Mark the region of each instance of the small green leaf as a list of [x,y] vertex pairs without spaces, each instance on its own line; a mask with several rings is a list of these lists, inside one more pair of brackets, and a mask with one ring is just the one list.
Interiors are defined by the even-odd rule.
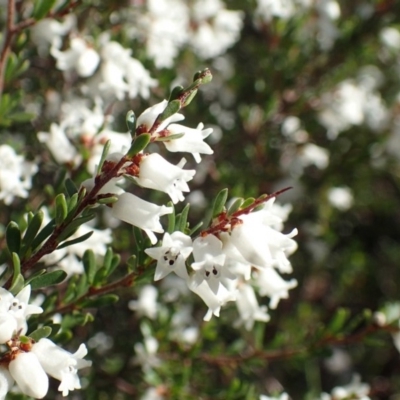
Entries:
[[93,299],[89,299],[82,302],[81,305],[84,308],[89,308],[94,307],[96,308],[113,304],[119,300],[118,296],[114,294],[106,294],[106,295]]
[[66,272],[62,270],[57,270],[55,271],[49,272],[33,279],[32,279],[30,283],[32,290],[34,290],[49,286],[58,284],[64,281],[67,276]]
[[128,271],[131,272],[135,271],[137,267],[137,259],[136,255],[132,255],[128,258],[127,263]]
[[172,100],[172,101],[168,103],[168,104],[162,113],[157,117],[157,121],[161,122],[165,120],[178,112],[181,108],[181,104],[180,100]]
[[185,233],[187,226],[187,220],[190,207],[190,206],[189,202],[184,208],[177,218],[176,229],[177,230]]
[[49,337],[52,332],[52,330],[51,328],[47,326],[44,326],[37,329],[33,332],[29,334],[29,337],[37,342],[40,340],[40,339]]
[[89,249],[87,250],[86,250],[83,256],[82,260],[84,267],[85,272],[89,284],[92,285],[93,283],[97,268],[96,263],[95,256],[93,250]]
[[251,197],[252,198],[246,198],[248,199],[244,200],[243,204],[241,206],[242,209],[244,209],[248,207],[254,203],[255,199]]
[[203,224],[203,221],[200,221],[200,222],[196,224],[193,228],[191,228],[189,232],[189,236],[191,236],[200,229]]
[[23,238],[22,240],[22,244],[21,257],[23,257],[26,253],[32,244],[35,238],[39,231],[42,224],[44,218],[44,214],[42,210],[39,210],[31,219],[29,223]]
[[73,181],[69,178],[68,177],[65,181],[65,186],[68,196],[71,197],[76,194],[78,193],[78,189]]
[[127,154],[132,157],[140,152],[149,144],[151,137],[151,135],[147,133],[143,133],[135,138],[133,141],[131,146]]
[[75,209],[75,208],[78,203],[78,193],[76,193],[72,195],[68,202],[68,213]]
[[101,267],[96,273],[96,274],[93,281],[93,285],[94,287],[98,287],[102,284],[103,284],[106,279],[108,275],[108,271],[105,267]]
[[63,241],[72,235],[79,227],[80,226],[89,221],[93,219],[95,215],[93,214],[87,214],[89,215],[82,216],[78,218],[77,218],[70,223],[68,225],[59,236],[59,242]]
[[81,274],[76,285],[76,289],[75,294],[76,298],[78,298],[82,296],[87,293],[89,287],[86,274]]
[[112,260],[110,267],[108,269],[108,275],[110,276],[113,272],[120,264],[120,260],[121,258],[119,254],[114,254]]
[[350,315],[350,310],[348,309],[343,308],[339,308],[336,312],[334,316],[329,323],[327,327],[327,331],[331,334],[335,334],[340,332],[347,321]]
[[80,236],[77,238],[61,243],[57,248],[58,249],[59,249],[73,245],[79,243],[83,242],[93,235],[93,231],[90,231],[85,234]]
[[175,208],[172,202],[168,202],[167,206],[172,207],[173,212],[167,215],[168,221],[167,232],[171,234],[171,233],[175,231],[175,223],[176,221]]
[[131,110],[127,112],[126,119],[126,124],[130,133],[132,137],[134,137],[136,129],[136,121],[137,123],[136,117],[134,111]]
[[219,192],[214,201],[213,207],[212,218],[216,217],[223,212],[228,195],[228,189],[224,189]]
[[83,327],[86,323],[91,322],[95,319],[93,317],[90,313],[86,313],[84,314],[81,312],[74,312],[73,314],[69,314],[65,315],[62,321],[62,329],[71,329],[78,325]]
[[182,107],[187,107],[185,106],[189,105],[196,95],[198,91],[196,88],[195,90],[191,91],[191,92],[186,98],[182,105]]
[[181,85],[174,87],[171,91],[168,102],[169,101],[170,103],[173,99],[174,100],[178,99],[180,95],[184,92],[184,90],[183,86],[179,86]]
[[57,0],[36,0],[34,3],[34,7],[33,12],[32,14],[34,19],[39,20],[43,18],[48,14],[55,4],[56,4]]
[[23,289],[24,285],[24,277],[20,274],[22,273],[17,273],[17,274],[14,272],[12,283],[9,289],[10,292],[14,295],[16,295]]
[[100,204],[112,204],[117,202],[118,201],[118,197],[116,196],[108,196],[110,197],[106,197],[98,199],[97,198],[97,203]]
[[6,240],[8,248],[11,253],[19,253],[21,244],[21,233],[18,224],[13,221],[11,221],[8,225],[6,231]]
[[244,199],[242,198],[238,198],[234,200],[229,207],[227,212],[228,216],[232,216],[235,212],[239,210],[244,202]]
[[68,208],[65,196],[62,192],[56,196],[55,201],[55,217],[56,225],[58,226],[62,224],[66,218],[68,214]]
[[41,243],[51,235],[54,230],[55,226],[55,219],[50,220],[47,224],[39,233],[35,238],[32,243],[32,249],[36,249]]
[[105,144],[103,148],[101,157],[97,169],[97,175],[99,175],[100,174],[105,160],[106,160],[111,144],[111,140],[108,140]]

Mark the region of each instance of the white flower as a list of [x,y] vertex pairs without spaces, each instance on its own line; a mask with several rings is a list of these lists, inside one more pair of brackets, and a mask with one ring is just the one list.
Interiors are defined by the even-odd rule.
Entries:
[[13,315],[16,320],[18,325],[16,329],[21,330],[21,334],[24,335],[27,331],[27,327],[26,320],[30,315],[42,313],[43,309],[40,307],[32,304],[28,304],[31,292],[31,288],[30,285],[27,285],[15,296],[10,306],[9,312]]
[[260,399],[258,400],[289,400],[289,397],[287,393],[281,393],[280,395],[276,397],[272,397],[264,395],[260,395]]
[[[168,104],[168,100],[164,100],[148,108],[138,117],[137,122],[137,126],[143,126],[150,130],[156,119],[158,115],[164,111]],[[184,117],[181,113],[176,113],[165,119],[157,128],[156,132],[163,130],[168,124],[182,120]]]
[[332,396],[331,398],[335,400],[344,400],[350,398],[355,398],[361,400],[370,400],[368,394],[370,390],[370,386],[365,383],[361,383],[361,379],[358,374],[354,374],[352,380],[348,385],[341,387],[337,387],[333,388],[332,393],[331,391]]
[[330,204],[336,208],[341,211],[345,211],[349,209],[353,204],[354,199],[350,188],[346,187],[335,187],[328,190],[328,200]]
[[193,250],[194,262],[191,266],[195,271],[193,278],[193,285],[196,286],[200,285],[204,281],[208,284],[213,293],[216,295],[219,289],[220,283],[224,283],[223,279],[227,278],[231,280],[236,278],[236,275],[230,272],[228,268],[224,267],[226,257],[222,250],[222,243],[215,235],[206,235],[208,236],[196,238],[193,243]]
[[190,190],[186,182],[190,181],[193,177],[196,171],[194,170],[183,170],[182,168],[187,161],[183,158],[180,163],[176,166],[170,163],[157,153],[152,154],[143,156],[140,162],[139,169],[140,167],[139,174],[135,179],[140,186],[148,188],[162,191],[168,194],[174,204],[184,200],[184,196],[182,192],[189,192]]
[[4,312],[0,313],[0,344],[3,344],[10,340],[15,332],[17,331],[17,326],[18,326],[16,318],[11,314],[9,313]]
[[0,367],[0,400],[4,400],[5,399],[8,392],[13,385],[14,384],[14,380],[11,375],[9,371],[5,367],[1,366]]
[[61,51],[55,47],[52,48],[51,53],[57,61],[56,66],[58,69],[63,71],[76,70],[79,76],[84,77],[89,77],[93,74],[100,62],[100,57],[98,53],[86,43],[86,41],[79,37],[71,38],[70,48],[65,51]]
[[128,307],[132,310],[137,312],[139,316],[146,316],[151,319],[155,319],[157,315],[158,307],[157,300],[158,292],[157,288],[152,285],[145,285],[140,290],[137,300],[132,300],[128,303]]
[[58,164],[70,163],[79,163],[81,156],[79,155],[77,150],[70,141],[65,132],[64,128],[59,125],[52,123],[50,127],[50,132],[40,132],[37,134],[39,142],[45,143],[51,153]]
[[192,241],[190,237],[179,231],[176,231],[171,234],[165,232],[161,247],[156,247],[145,250],[146,254],[157,260],[157,264],[155,272],[154,280],[157,281],[163,278],[172,272],[186,280],[188,275],[185,264],[185,261],[191,253],[193,249],[192,245]]
[[167,130],[170,135],[184,133],[182,137],[168,141],[162,141],[169,152],[190,152],[198,164],[201,160],[200,154],[213,154],[211,147],[203,141],[212,133],[213,128],[203,129],[204,126],[201,122],[196,129],[188,128],[179,124],[172,124],[168,126]]
[[9,372],[23,394],[30,396],[36,399],[41,399],[47,394],[49,382],[48,377],[37,357],[33,352],[29,352],[25,353],[20,353],[16,355],[15,359],[10,362],[9,367]]
[[33,163],[25,161],[24,157],[16,154],[13,148],[7,145],[0,145],[0,200],[4,200],[4,203],[8,205],[12,202],[15,196],[25,198],[28,196],[28,190],[32,186],[31,181],[32,175],[36,173],[38,169],[36,165]]
[[288,299],[288,290],[289,290],[297,286],[297,282],[294,278],[289,281],[286,281],[278,274],[274,268],[268,267],[263,269],[255,271],[255,280],[259,289],[259,294],[262,296],[270,296],[270,302],[269,306],[271,309],[275,309],[279,303],[280,299]]
[[394,51],[398,52],[400,49],[400,34],[399,30],[393,27],[385,27],[380,31],[379,36],[380,40],[385,46]]
[[235,326],[239,326],[244,323],[246,330],[251,330],[253,326],[255,321],[269,322],[270,318],[267,307],[265,306],[259,306],[258,302],[255,295],[254,290],[250,285],[242,283],[239,286],[237,293],[236,304],[239,312],[240,318],[235,322]]
[[163,233],[164,231],[158,217],[163,215],[172,213],[172,207],[163,206],[159,206],[141,199],[133,194],[125,192],[119,195],[117,202],[113,204],[112,210],[111,212],[112,216],[116,218],[143,229],[149,237],[152,244],[156,243],[157,239],[153,232]]
[[81,344],[77,351],[72,354],[58,346],[50,340],[46,338],[42,338],[32,346],[32,352],[38,359],[45,372],[61,382],[58,388],[58,390],[62,392],[63,396],[67,396],[70,391],[81,388],[80,381],[76,371],[91,366],[91,361],[82,359],[87,355],[87,350],[85,345]]
[[103,44],[101,54],[102,58],[101,71],[102,80],[99,85],[99,89],[106,92],[110,92],[116,96],[119,100],[123,99],[126,93],[133,99],[139,92],[143,98],[147,98],[150,93],[150,88],[156,86],[157,82],[155,79],[151,78],[149,73],[139,61],[130,56],[131,50],[123,48],[118,42],[111,41]]
[[206,314],[203,319],[204,321],[208,321],[211,319],[212,315],[219,316],[221,307],[230,301],[236,301],[236,290],[228,290],[224,285],[220,285],[216,294],[210,288],[206,281],[203,280],[199,285],[190,278],[188,283],[190,290],[200,296],[207,306],[208,310]]

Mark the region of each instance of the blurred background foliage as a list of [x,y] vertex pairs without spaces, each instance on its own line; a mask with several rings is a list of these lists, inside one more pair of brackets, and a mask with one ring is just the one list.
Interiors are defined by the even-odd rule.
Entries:
[[[320,393],[349,382],[354,371],[371,385],[371,398],[400,400],[400,360],[390,334],[373,326],[371,314],[387,304],[400,301],[400,153],[399,115],[400,111],[400,48],[387,48],[382,42],[382,30],[388,27],[400,28],[400,2],[395,0],[339,1],[341,15],[335,22],[337,32],[330,47],[322,49],[313,28],[318,18],[314,9],[297,13],[289,19],[276,18],[266,21],[255,16],[256,1],[225,1],[228,9],[243,11],[243,26],[239,40],[223,54],[209,59],[199,58],[191,48],[182,48],[174,63],[176,68],[157,68],[146,55],[143,40],[127,36],[125,26],[137,24],[146,2],[83,1],[73,9],[81,34],[92,36],[94,43],[104,30],[136,56],[159,82],[147,101],[139,98],[110,101],[104,108],[114,116],[114,130],[125,132],[125,112],[132,108],[138,116],[142,110],[167,96],[171,81],[188,82],[196,70],[209,66],[215,78],[185,110],[187,125],[192,126],[200,121],[216,129],[211,139],[214,155],[205,157],[200,167],[204,178],[193,181],[190,217],[194,225],[202,217],[221,188],[229,188],[230,196],[253,197],[290,186],[277,200],[282,204],[290,203],[293,208],[284,232],[298,227],[298,249],[291,259],[298,285],[271,315],[271,322],[256,324],[251,332],[231,327],[237,313],[233,306],[224,307],[220,318],[203,323],[205,305],[196,298],[192,316],[200,326],[200,334],[194,346],[186,346],[170,338],[172,311],[185,304],[185,297],[160,307],[159,317],[155,321],[136,315],[125,306],[141,287],[121,290],[121,300],[115,305],[94,310],[95,321],[74,331],[74,341],[88,343],[93,365],[84,390],[74,393],[71,398],[104,399],[139,398],[149,386],[157,387],[158,394],[170,399],[257,399],[260,393],[278,393],[285,389],[293,399],[318,399]],[[52,57],[41,54],[30,39],[31,29],[25,29],[13,41],[0,110],[1,140],[40,164],[28,202],[14,201],[9,213],[0,216],[3,225],[22,211],[33,210],[62,189],[54,183],[59,167],[36,137],[36,132],[48,130],[54,115],[49,109],[58,92],[72,97],[84,79],[58,70]],[[357,97],[346,107],[346,101],[340,98],[338,85],[346,80],[356,84],[364,80],[374,80],[373,91],[382,102],[386,117],[376,121],[381,110],[372,97],[366,99],[362,118],[353,123],[345,122],[361,100]],[[158,354],[163,363],[155,369],[145,372],[134,361],[134,344],[142,341],[147,328],[159,342]],[[114,247],[127,260],[134,241],[129,226],[118,231]],[[352,204],[348,207],[335,207],[329,199],[329,190],[336,187],[347,187],[351,190]],[[321,121],[321,116],[336,100],[346,108],[333,115],[329,124],[340,131],[334,134]],[[66,172],[77,184],[90,176],[82,166],[66,166]],[[306,156],[309,143],[325,151],[322,162],[317,155]],[[289,117],[296,117],[300,127],[291,133],[286,126]],[[2,6],[0,12],[4,22],[6,7]]]

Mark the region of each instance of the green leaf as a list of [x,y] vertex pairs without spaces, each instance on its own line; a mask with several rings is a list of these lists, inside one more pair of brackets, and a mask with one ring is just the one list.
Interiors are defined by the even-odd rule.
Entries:
[[164,121],[165,120],[178,112],[181,108],[181,104],[180,100],[172,100],[172,101],[168,103],[168,104],[162,113],[157,117],[157,121],[160,122]]
[[178,99],[180,95],[184,92],[184,90],[183,86],[178,85],[172,89],[170,94],[168,102],[169,101],[170,103],[173,99],[174,100]]
[[186,98],[182,105],[182,107],[187,107],[185,106],[189,105],[196,95],[198,91],[196,88],[195,90],[191,91],[191,92]]
[[39,210],[31,219],[29,223],[23,238],[22,241],[21,257],[23,257],[30,248],[35,238],[38,233],[43,222],[44,216],[43,210]]
[[61,243],[57,248],[58,249],[59,249],[73,245],[79,243],[83,242],[93,235],[93,231],[90,231],[85,234],[80,236],[77,238]]
[[140,152],[149,144],[151,137],[151,135],[147,133],[143,133],[135,138],[133,141],[131,146],[127,154],[132,157]]
[[167,232],[171,234],[171,233],[175,231],[175,223],[176,221],[175,208],[172,202],[168,202],[167,206],[172,207],[173,212],[167,215],[168,221]]
[[82,313],[77,311],[72,314],[69,314],[65,315],[61,323],[63,331],[65,328],[66,330],[74,328],[76,326],[84,326],[86,323],[91,322],[94,320],[93,316],[89,313]]
[[327,327],[327,331],[331,334],[335,334],[340,332],[347,321],[350,315],[350,310],[348,309],[343,308],[339,308],[329,323]]
[[63,231],[60,235],[58,240],[61,242],[63,241],[73,234],[79,227],[80,226],[89,221],[93,219],[95,215],[93,214],[87,214],[89,215],[82,216],[78,218],[77,218],[68,224],[68,225]]
[[82,302],[81,305],[84,308],[92,308],[92,307],[96,308],[113,304],[119,300],[118,296],[114,294],[106,294],[106,295],[93,299],[89,299]]
[[117,202],[118,201],[118,197],[116,196],[110,196],[106,197],[97,199],[97,203],[100,204],[112,204]]
[[82,260],[84,267],[85,272],[89,284],[92,285],[93,283],[97,268],[96,263],[95,256],[93,250],[89,249],[87,250],[86,250],[83,256]]
[[229,207],[227,212],[228,216],[230,216],[234,214],[235,212],[239,210],[244,202],[244,199],[242,198],[236,198]]
[[136,255],[132,255],[128,258],[127,263],[128,271],[131,272],[135,271],[137,267],[137,259]]
[[100,174],[105,160],[106,160],[111,144],[111,140],[108,140],[105,144],[103,148],[101,158],[97,168],[97,175],[99,175]]
[[255,199],[251,197],[252,198],[246,198],[248,199],[244,200],[243,204],[241,206],[242,209],[244,209],[248,207],[254,203]]
[[87,276],[86,274],[82,274],[79,278],[77,283],[76,286],[75,295],[77,299],[87,293],[89,286],[87,280]]
[[13,221],[11,221],[8,225],[6,231],[6,240],[8,248],[11,253],[19,253],[21,244],[21,233],[18,224]]
[[224,189],[219,192],[214,201],[213,207],[212,218],[216,217],[224,211],[225,204],[227,200],[228,194],[228,189]]
[[203,221],[200,221],[200,222],[196,224],[193,228],[191,228],[189,232],[189,236],[191,236],[200,229],[203,224]]
[[32,245],[32,249],[36,249],[40,244],[52,234],[55,228],[55,219],[52,219],[52,220],[48,222],[46,226],[40,231],[33,241]]
[[44,326],[37,329],[33,332],[29,334],[29,337],[37,342],[42,338],[46,338],[49,337],[52,332],[52,330],[51,328],[47,326]]
[[55,217],[56,225],[58,226],[62,224],[66,218],[68,214],[68,208],[65,196],[62,192],[56,196],[55,201]]
[[190,206],[189,202],[184,208],[177,218],[176,229],[185,233],[186,232],[187,224],[187,220],[190,207]]
[[32,15],[34,19],[39,20],[43,18],[48,14],[55,4],[56,4],[57,0],[36,0],[34,3],[34,7]]
[[55,271],[49,272],[33,279],[32,279],[30,283],[32,290],[34,290],[49,286],[58,284],[64,281],[67,276],[66,272],[62,270],[57,270]]
[[93,281],[93,285],[94,287],[98,287],[105,282],[106,279],[108,275],[108,270],[104,267],[99,268],[96,273]]
[[24,279],[22,275],[20,274],[13,276],[13,280],[11,285],[9,289],[8,290],[14,295],[16,295],[23,289],[24,285]]
[[76,193],[72,195],[68,202],[68,213],[72,213],[70,212],[75,209],[75,208],[78,203],[78,197],[79,197],[78,193]]
[[135,135],[136,127],[136,121],[137,123],[136,117],[134,111],[131,110],[127,112],[126,119],[126,124],[130,133],[132,137]]
[[73,181],[69,178],[68,177],[65,181],[65,186],[68,196],[71,197],[76,194],[78,193],[78,189]]
[[114,254],[112,260],[111,265],[108,269],[108,275],[110,276],[114,271],[120,264],[120,260],[121,258],[119,254]]

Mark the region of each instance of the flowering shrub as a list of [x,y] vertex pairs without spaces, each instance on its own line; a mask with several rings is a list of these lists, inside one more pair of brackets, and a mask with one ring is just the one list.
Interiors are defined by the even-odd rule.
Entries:
[[68,0],[64,2],[8,0],[0,14],[4,27],[0,59],[0,284],[0,400],[33,398],[166,399],[377,399],[400,395],[397,378],[400,316],[398,298],[398,206],[399,135],[398,130],[398,52],[400,44],[396,6],[390,1],[350,4],[336,0],[227,2],[221,0],[97,2]]

